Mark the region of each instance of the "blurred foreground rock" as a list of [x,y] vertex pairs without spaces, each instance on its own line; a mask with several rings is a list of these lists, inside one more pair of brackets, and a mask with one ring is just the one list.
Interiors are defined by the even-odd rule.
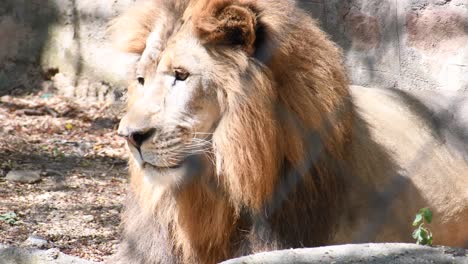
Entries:
[[269,252],[254,255],[231,260],[223,262],[222,264],[265,264],[312,263],[332,263],[336,264],[347,263],[356,263],[379,264],[384,263],[417,264],[433,263],[442,264],[468,264],[467,250],[463,249],[455,249],[444,247],[432,247],[420,246],[413,244],[405,244],[389,243],[387,244],[370,244],[346,245],[323,247],[308,249],[299,249]]
[[[386,244],[358,244],[323,247],[306,249],[296,249],[268,252],[230,260],[220,263],[224,264],[278,264],[307,263],[332,263],[336,264],[347,263],[356,263],[377,264],[384,263],[417,264],[433,263],[442,264],[468,264],[468,250],[464,249],[457,249],[445,247],[430,247],[411,244],[388,243]],[[44,250],[34,249],[8,248],[4,246],[0,245],[0,264],[92,264],[97,262],[89,261],[66,255],[55,249]]]
[[66,255],[62,253],[57,249],[42,250],[36,249],[10,248],[0,245],[0,264],[92,264],[97,262],[93,262]]

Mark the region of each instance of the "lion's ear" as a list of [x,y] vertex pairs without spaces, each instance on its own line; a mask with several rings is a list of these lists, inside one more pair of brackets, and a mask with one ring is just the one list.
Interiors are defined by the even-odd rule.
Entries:
[[194,21],[196,34],[204,44],[226,45],[238,47],[244,50],[250,55],[254,54],[255,48],[257,17],[252,1],[242,0],[232,1],[234,0],[213,0],[208,2],[208,6],[197,15]]

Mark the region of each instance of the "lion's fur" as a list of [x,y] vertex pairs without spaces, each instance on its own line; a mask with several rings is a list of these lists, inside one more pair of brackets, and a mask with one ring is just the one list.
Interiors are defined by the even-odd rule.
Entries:
[[[195,179],[176,193],[145,182],[137,167],[130,164],[131,192],[124,219],[124,240],[116,259],[124,263],[215,263],[221,260],[260,251],[294,247],[317,246],[335,243],[371,241],[409,241],[411,232],[409,224],[413,214],[422,206],[431,205],[431,196],[419,194],[419,186],[425,184],[419,180],[427,174],[408,177],[399,173],[402,168],[388,150],[390,144],[384,145],[371,129],[378,118],[369,118],[364,107],[355,108],[355,101],[364,106],[366,101],[351,94],[339,50],[318,27],[313,19],[296,7],[294,1],[272,0],[212,0],[200,1],[178,0],[170,1],[170,8],[164,5],[169,1],[155,0],[142,7],[137,7],[113,25],[119,36],[117,43],[122,50],[141,54],[145,48],[148,36],[159,21],[192,20],[195,32],[205,44],[215,58],[223,58],[227,70],[211,78],[223,88],[225,96],[221,105],[224,115],[213,137],[213,143],[217,151],[216,159],[217,166],[201,177]],[[231,5],[237,6],[231,15],[247,16],[255,14],[251,22],[241,23],[243,40],[231,39],[230,33],[220,31],[212,16],[216,16],[221,9]],[[467,219],[467,193],[457,199],[461,203],[444,222],[453,223],[455,211],[459,213],[455,222],[458,226]],[[463,243],[463,237],[441,235],[441,242],[456,245]],[[468,169],[465,161],[456,160],[457,167],[452,174]],[[227,73],[231,71],[243,72],[244,79],[234,80]],[[255,24],[256,35],[252,37],[247,30]],[[224,48],[232,44],[239,45],[239,49]],[[435,213],[446,214],[448,209],[439,211]],[[455,228],[461,236],[468,235]],[[436,242],[439,234],[434,230]],[[414,186],[414,179],[420,185]]]

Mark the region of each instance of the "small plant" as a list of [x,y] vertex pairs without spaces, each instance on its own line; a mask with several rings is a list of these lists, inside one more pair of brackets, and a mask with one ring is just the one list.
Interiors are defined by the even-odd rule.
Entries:
[[10,170],[14,169],[16,166],[17,168],[17,166],[16,162],[11,160],[7,160],[7,161],[2,163],[1,165],[0,163],[0,168]]
[[71,123],[67,123],[65,126],[65,129],[69,131],[73,130],[74,127],[73,126]]
[[429,224],[432,222],[432,218],[433,216],[432,211],[428,208],[423,208],[421,209],[420,209],[418,213],[417,213],[413,222],[413,226],[419,226],[413,231],[412,235],[418,245],[425,245],[432,246],[433,238],[432,234],[428,228],[424,226],[426,223]]
[[17,225],[19,221],[19,219],[15,212],[10,212],[0,215],[0,221],[2,221],[8,224],[13,225]]
[[55,149],[54,147],[52,151],[52,155],[54,158],[63,159],[65,156],[65,154],[59,150],[59,149],[55,147]]

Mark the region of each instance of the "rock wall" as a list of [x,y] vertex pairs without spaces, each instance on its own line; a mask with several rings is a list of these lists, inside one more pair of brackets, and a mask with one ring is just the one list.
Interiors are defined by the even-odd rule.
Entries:
[[131,0],[104,0],[100,1],[92,0],[2,0],[0,7],[0,95],[11,93],[19,94],[40,89],[44,86],[55,86],[63,95],[94,100],[112,100],[114,96],[111,87],[125,87],[125,82],[128,66],[132,61],[133,57],[113,51],[108,39],[108,23],[121,12],[135,1]]
[[[299,0],[300,5],[320,21],[322,26],[345,51],[346,62],[353,83],[358,85],[407,89],[419,89],[468,91],[468,0]],[[130,56],[118,53],[112,50],[107,39],[107,25],[109,21],[137,0],[2,0],[0,7],[0,95],[22,93],[54,86],[64,95],[87,98],[91,100],[113,100],[112,88],[124,88],[129,64],[135,59]],[[42,82],[58,72],[51,81]]]
[[383,0],[379,1],[369,0],[312,0],[307,2],[306,8],[313,11],[313,15],[320,20],[323,27],[344,50],[351,78],[354,84],[366,86],[387,87],[416,90],[468,91],[468,0]]

